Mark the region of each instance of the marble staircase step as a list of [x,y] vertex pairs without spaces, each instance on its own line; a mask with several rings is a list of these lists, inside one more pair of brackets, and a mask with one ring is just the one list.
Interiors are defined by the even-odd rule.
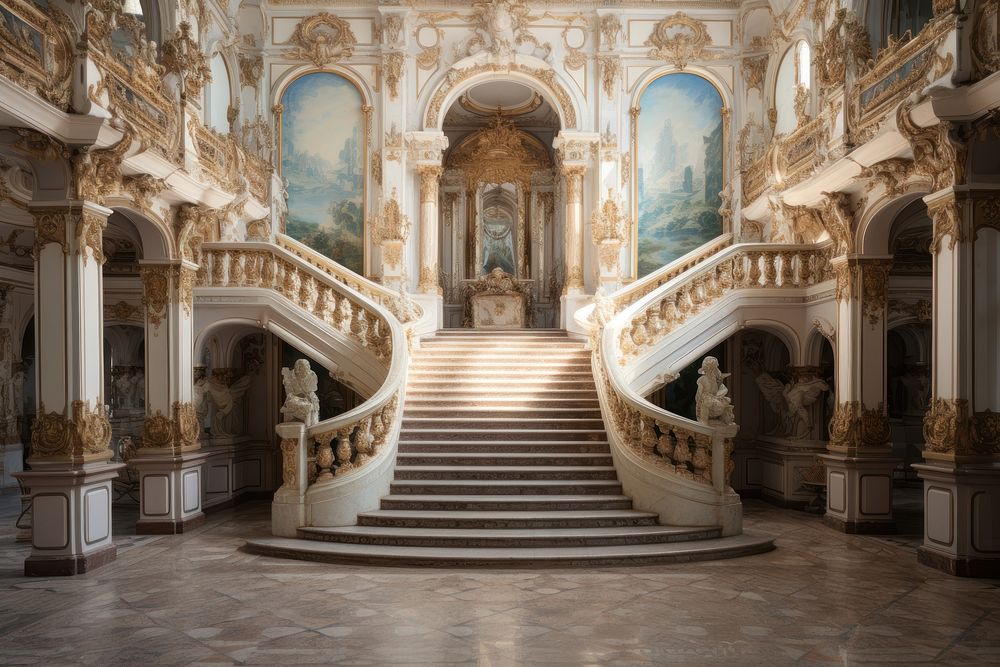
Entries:
[[609,442],[605,441],[504,441],[418,440],[399,442],[398,452],[432,452],[451,453],[474,452],[491,453],[500,451],[505,452],[544,453],[548,452],[587,453],[605,453],[610,452]]
[[610,453],[579,453],[575,452],[559,453],[522,453],[493,451],[481,453],[416,453],[402,452],[397,454],[397,466],[469,466],[476,465],[499,466],[509,465],[524,466],[586,466],[590,465],[609,466],[613,465]]
[[302,538],[331,542],[394,546],[482,548],[518,548],[603,546],[622,544],[647,544],[670,543],[701,539],[719,538],[719,529],[710,527],[644,526],[577,529],[572,528],[527,530],[523,529],[425,529],[360,526],[348,526],[337,528],[301,528],[298,533]]
[[505,511],[509,512],[526,511],[603,510],[631,510],[631,500],[627,496],[619,495],[584,494],[580,495],[513,495],[509,494],[491,495],[480,494],[460,495],[419,495],[413,494],[395,495],[391,494],[381,498],[381,509],[386,510],[442,511]]
[[507,548],[464,548],[392,546],[338,543],[315,540],[301,540],[290,538],[260,538],[247,541],[246,550],[257,555],[273,556],[323,562],[371,564],[406,566],[473,567],[510,567],[525,568],[637,564],[672,563],[738,557],[761,553],[774,549],[773,538],[745,534],[732,537],[663,543],[549,548],[541,547]]
[[415,495],[581,495],[587,494],[604,495],[622,495],[622,485],[615,480],[535,480],[531,481],[519,480],[415,480],[411,481],[395,481],[390,484],[390,493],[394,495],[416,494]]
[[537,430],[546,429],[551,431],[574,430],[594,430],[604,432],[604,423],[602,419],[567,418],[489,417],[470,418],[466,417],[417,417],[403,414],[402,429],[429,429],[454,430],[458,429],[481,430]]
[[657,525],[657,514],[629,509],[617,510],[519,511],[472,511],[466,510],[432,511],[379,510],[358,514],[358,525],[428,528],[481,528],[514,529],[575,528],[647,525]]
[[607,437],[606,432],[602,429],[471,429],[472,428],[450,430],[439,428],[401,428],[400,433],[400,442],[434,440],[473,440],[516,441],[525,440],[534,441],[557,440],[561,441],[584,440],[595,440],[606,441]]
[[462,466],[397,466],[395,479],[401,480],[451,479],[472,480],[532,480],[547,479],[552,480],[617,479],[614,466],[488,466],[484,465]]
[[556,398],[546,395],[536,395],[522,394],[518,396],[511,395],[489,396],[469,396],[466,400],[454,392],[450,395],[438,394],[408,394],[404,411],[411,409],[467,409],[471,410],[482,409],[534,409],[549,410],[572,409],[592,409],[600,412],[600,406],[595,391],[589,398]]
[[408,403],[404,412],[404,418],[457,418],[462,417],[470,419],[483,418],[535,419],[550,418],[562,418],[601,419],[600,407],[544,407],[522,406],[471,406],[459,404],[446,407],[414,407]]

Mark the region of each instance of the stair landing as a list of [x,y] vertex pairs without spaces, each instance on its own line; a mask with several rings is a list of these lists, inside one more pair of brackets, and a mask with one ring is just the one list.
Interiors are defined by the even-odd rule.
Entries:
[[379,510],[359,514],[356,527],[300,527],[297,538],[261,538],[248,541],[246,549],[256,554],[316,561],[388,565],[534,568],[552,566],[645,564],[740,557],[773,549],[773,539],[748,534],[723,538],[716,527],[658,525],[657,515],[635,509],[616,478],[590,365],[590,354],[579,341],[558,330],[444,330],[424,340],[411,359],[394,481]]

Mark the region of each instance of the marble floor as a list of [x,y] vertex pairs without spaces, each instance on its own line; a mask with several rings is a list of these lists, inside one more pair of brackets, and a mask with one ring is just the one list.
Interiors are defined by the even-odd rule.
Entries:
[[14,496],[0,499],[0,664],[93,665],[198,664],[506,665],[703,664],[1000,664],[1000,581],[955,579],[917,564],[912,542],[837,534],[811,515],[747,501],[746,528],[779,536],[775,552],[736,560],[663,566],[519,571],[403,569],[338,566],[257,557],[239,551],[244,537],[268,531],[268,504],[259,502],[213,513],[205,526],[182,536],[138,536],[125,534],[135,512],[118,511],[120,557],[115,563],[77,578],[27,579],[20,572],[28,547],[13,543]]

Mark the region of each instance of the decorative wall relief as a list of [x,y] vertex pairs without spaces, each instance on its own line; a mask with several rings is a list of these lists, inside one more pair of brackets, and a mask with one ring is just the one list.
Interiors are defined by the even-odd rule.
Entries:
[[318,72],[304,75],[293,81],[283,93],[280,123],[281,176],[288,182],[288,214],[285,233],[359,274],[364,272],[365,133],[361,94],[351,82],[333,73]]
[[651,82],[641,95],[637,124],[635,155],[635,192],[638,210],[637,257],[638,277],[644,276],[721,234],[723,221],[719,211],[724,181],[723,148],[724,144],[723,101],[718,91],[708,80],[693,74],[678,73],[663,76]]

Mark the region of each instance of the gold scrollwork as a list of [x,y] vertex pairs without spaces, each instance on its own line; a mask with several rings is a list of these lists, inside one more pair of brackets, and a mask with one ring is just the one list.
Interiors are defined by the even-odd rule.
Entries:
[[322,12],[302,20],[296,27],[289,42],[295,45],[284,53],[284,58],[292,60],[308,60],[318,67],[323,67],[327,64],[351,57],[357,40],[349,24],[338,16],[326,12]]

